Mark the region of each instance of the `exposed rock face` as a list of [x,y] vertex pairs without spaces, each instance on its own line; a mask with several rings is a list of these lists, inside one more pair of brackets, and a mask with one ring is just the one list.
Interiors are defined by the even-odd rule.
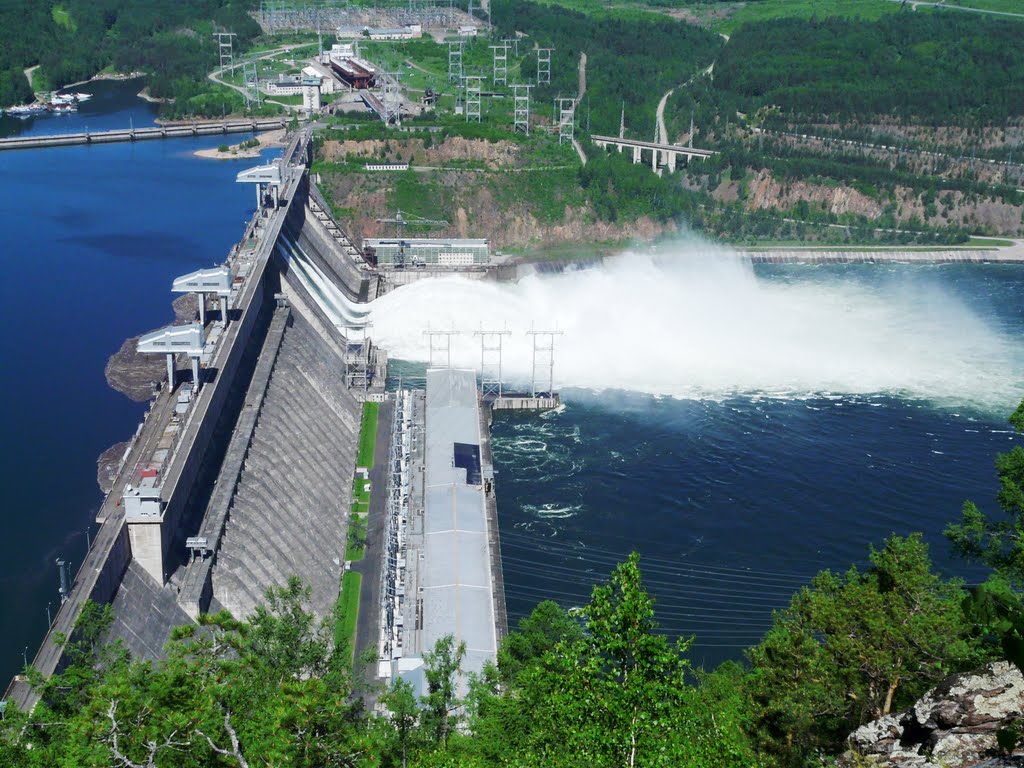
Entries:
[[977,672],[953,675],[923,697],[908,712],[884,717],[860,727],[848,738],[850,749],[835,764],[840,768],[851,768],[868,765],[880,768],[993,768],[1024,765],[1020,757],[1001,758],[996,741],[996,731],[1024,718],[1024,679],[1018,669],[1006,662],[996,662]]

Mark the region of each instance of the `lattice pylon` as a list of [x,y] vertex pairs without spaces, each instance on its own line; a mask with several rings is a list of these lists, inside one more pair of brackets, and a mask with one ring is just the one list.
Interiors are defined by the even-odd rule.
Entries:
[[481,329],[473,334],[481,339],[480,393],[482,398],[493,397],[501,398],[503,393],[502,376],[502,348],[504,336],[511,335],[511,331],[507,330],[498,331]]
[[514,131],[521,131],[525,134],[529,136],[530,89],[534,86],[527,84],[513,84],[514,106]]
[[481,122],[481,106],[482,102],[481,93],[481,84],[483,77],[477,75],[464,77],[466,95],[465,100],[465,106],[466,122],[470,121]]
[[458,84],[462,82],[463,76],[463,42],[461,41],[449,41],[448,78],[448,82]]
[[558,97],[556,100],[556,109],[558,117],[559,143],[572,143],[574,136],[575,110],[575,99],[571,98]]
[[509,48],[507,43],[504,42],[500,45],[496,45],[490,46],[493,56],[493,84],[496,85],[507,85],[508,53]]
[[550,84],[551,80],[551,57],[553,48],[537,48],[537,80],[538,84]]

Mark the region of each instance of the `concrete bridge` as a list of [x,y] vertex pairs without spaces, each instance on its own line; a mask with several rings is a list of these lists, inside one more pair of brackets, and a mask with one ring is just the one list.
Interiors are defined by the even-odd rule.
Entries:
[[597,135],[591,135],[591,141],[596,145],[603,148],[614,147],[621,153],[625,149],[631,149],[634,165],[642,162],[643,154],[649,151],[652,171],[658,172],[660,167],[668,168],[671,173],[679,168],[679,158],[683,157],[688,161],[693,158],[703,159],[718,154],[716,151],[676,145]]
[[143,140],[240,133],[250,133],[286,128],[288,122],[283,118],[206,122],[198,122],[182,125],[168,125],[145,128],[92,132],[29,136],[0,139],[0,150],[21,149],[139,141]]

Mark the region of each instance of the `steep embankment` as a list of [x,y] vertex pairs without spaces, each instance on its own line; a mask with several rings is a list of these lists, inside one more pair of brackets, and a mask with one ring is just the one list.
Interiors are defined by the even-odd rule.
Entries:
[[[487,237],[495,248],[594,240],[649,239],[675,230],[675,224],[664,224],[647,217],[612,222],[599,221],[578,180],[579,159],[571,148],[536,144],[448,137],[442,141],[418,138],[398,140],[326,141],[320,151],[321,186],[341,224],[356,238],[385,236],[395,233],[392,225],[379,220],[394,217],[397,211],[450,224],[428,230],[432,236]],[[399,173],[365,172],[362,166],[369,160],[412,163],[412,170]],[[408,227],[405,233],[413,237],[427,232]]]

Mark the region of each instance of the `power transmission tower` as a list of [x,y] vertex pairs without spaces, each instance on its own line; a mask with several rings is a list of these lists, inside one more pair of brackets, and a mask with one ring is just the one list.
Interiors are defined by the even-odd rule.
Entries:
[[503,393],[502,376],[502,353],[503,337],[512,334],[508,329],[499,331],[482,329],[472,334],[481,338],[481,395],[484,399],[490,396],[501,398]]
[[463,50],[463,41],[449,41],[448,78],[448,83],[461,83],[463,76],[463,64],[462,60]]
[[518,36],[513,38],[508,38],[502,39],[502,42],[509,46],[513,47],[513,55],[517,57],[519,56],[519,52],[518,47],[519,40]]
[[553,48],[537,48],[537,80],[538,84],[550,84],[551,80],[551,57]]
[[[537,397],[538,392],[545,392],[550,396],[554,391],[553,383],[555,336],[562,335],[562,331],[540,331],[532,329],[526,333],[532,337],[533,347],[531,397]],[[543,374],[543,367],[547,367],[547,388],[538,389],[538,383],[544,384],[544,379],[538,376]]]
[[507,77],[508,44],[504,42],[500,45],[489,46],[492,51],[493,59],[493,81],[494,85],[507,85]]
[[470,121],[481,122],[481,85],[483,77],[479,75],[464,76],[466,96],[465,107],[466,122]]
[[428,368],[435,368],[435,354],[441,356],[445,363],[444,367],[450,369],[451,367],[451,337],[459,334],[459,332],[453,329],[440,331],[432,330],[429,328],[423,334],[429,337],[429,347]]
[[258,108],[261,104],[261,95],[259,85],[257,63],[254,61],[243,63],[243,77],[247,109],[253,101]]
[[383,118],[385,125],[401,126],[401,96],[399,84],[400,72],[390,73],[381,73],[381,99],[384,113]]
[[530,89],[534,86],[527,84],[513,84],[514,104],[514,131],[520,131],[529,136],[529,119],[530,97]]
[[236,35],[232,32],[215,32],[214,36],[217,40],[219,53],[220,67],[222,70],[226,69],[233,72],[234,68],[233,53],[233,39]]
[[564,142],[572,143],[574,135],[575,100],[572,98],[556,97],[555,101],[558,118],[559,141],[560,145]]

